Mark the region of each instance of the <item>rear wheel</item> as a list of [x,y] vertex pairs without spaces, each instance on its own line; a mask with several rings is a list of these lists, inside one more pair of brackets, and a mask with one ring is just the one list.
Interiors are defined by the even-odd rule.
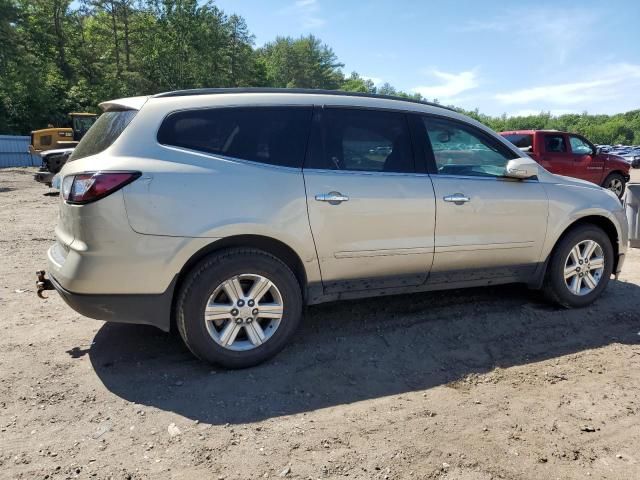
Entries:
[[598,227],[591,225],[583,225],[575,228],[562,238],[556,247],[551,257],[547,270],[544,288],[544,292],[549,299],[566,307],[581,307],[591,304],[607,286],[613,269],[614,254],[610,239],[604,231]]
[[614,192],[618,197],[618,198],[622,198],[625,190],[626,184],[625,178],[621,174],[617,173],[613,173],[608,175],[604,182],[602,186]]
[[302,313],[302,296],[298,281],[287,265],[268,253],[252,249],[232,249],[213,254],[195,267],[186,277],[177,302],[177,318],[178,330],[189,349],[200,359],[230,368],[242,368],[255,365],[273,356],[283,348],[294,333],[300,321]]

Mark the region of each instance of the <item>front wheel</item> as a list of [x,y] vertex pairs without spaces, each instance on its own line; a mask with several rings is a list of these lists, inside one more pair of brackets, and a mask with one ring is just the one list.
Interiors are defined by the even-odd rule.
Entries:
[[562,238],[554,250],[550,259],[545,280],[544,293],[551,300],[566,307],[583,307],[593,302],[602,292],[608,283],[613,270],[614,252],[610,239],[604,231],[595,225],[583,225],[574,229]]
[[176,314],[178,329],[186,345],[200,359],[230,368],[243,368],[255,365],[273,356],[283,348],[294,333],[300,321],[302,313],[302,297],[299,283],[289,267],[277,258],[263,251],[251,249],[232,249],[213,254],[198,264],[186,277],[178,297]]
[[617,173],[609,174],[603,183],[603,187],[612,191],[619,197],[617,198],[622,198],[625,191],[626,183],[625,178],[621,174]]

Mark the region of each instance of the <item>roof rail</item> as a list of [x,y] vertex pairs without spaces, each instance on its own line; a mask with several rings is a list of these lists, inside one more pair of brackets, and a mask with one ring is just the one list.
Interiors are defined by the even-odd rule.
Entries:
[[220,94],[243,93],[273,93],[296,94],[313,94],[342,96],[359,97],[400,101],[425,105],[442,108],[448,110],[455,111],[455,109],[432,102],[389,95],[383,95],[358,92],[352,92],[336,90],[293,88],[251,87],[242,87],[240,88],[204,88],[180,90],[161,93],[152,96],[155,98],[161,98],[198,95]]

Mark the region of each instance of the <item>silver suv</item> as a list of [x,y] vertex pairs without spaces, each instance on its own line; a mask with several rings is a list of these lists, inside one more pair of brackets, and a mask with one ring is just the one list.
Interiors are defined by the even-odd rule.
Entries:
[[565,307],[582,307],[594,301],[622,266],[627,243],[627,227],[621,204],[614,194],[588,182],[549,174],[521,151],[481,124],[448,108],[396,98],[322,91],[205,89],[115,100],[100,104],[104,112],[85,136],[62,171],[62,191],[56,243],[47,251],[50,281],[40,274],[40,289],[55,288],[72,308],[86,316],[104,320],[154,325],[166,331],[175,325],[189,348],[198,358],[230,367],[252,366],[276,354],[291,338],[301,320],[303,306],[332,300],[517,282],[543,289],[549,298]]

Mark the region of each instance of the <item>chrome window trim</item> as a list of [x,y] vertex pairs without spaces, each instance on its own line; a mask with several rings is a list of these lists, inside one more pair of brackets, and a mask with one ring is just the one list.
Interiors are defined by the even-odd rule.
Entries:
[[480,176],[466,175],[444,174],[439,174],[433,175],[434,178],[454,178],[463,180],[467,179],[472,180],[497,181],[523,182],[536,183],[540,183],[538,178],[521,179],[513,178],[505,176]]
[[322,169],[318,169],[308,167],[303,169],[303,174],[307,171],[316,173],[320,173],[326,175],[330,174],[349,175],[364,175],[368,176],[375,175],[385,176],[416,177],[430,177],[429,173],[407,172],[394,172],[354,170]]

